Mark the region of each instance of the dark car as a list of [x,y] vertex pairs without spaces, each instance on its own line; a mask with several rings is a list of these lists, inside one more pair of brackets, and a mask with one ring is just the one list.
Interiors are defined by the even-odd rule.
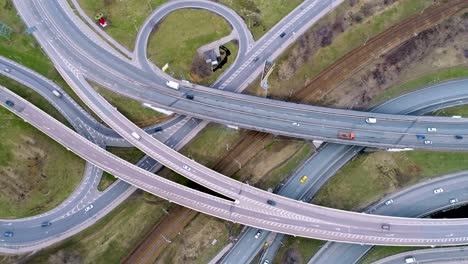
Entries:
[[388,231],[390,230],[390,225],[388,224],[382,224],[381,227],[383,230]]
[[154,130],[155,133],[158,132],[162,131],[164,129],[161,127],[156,127]]
[[14,233],[10,231],[6,231],[5,233],[4,231],[4,237],[11,237],[15,234]]
[[14,106],[14,103],[12,101],[8,100],[7,99],[6,104],[7,106],[12,107]]
[[259,59],[259,57],[255,57],[257,58],[254,58],[253,62],[257,62]]
[[186,94],[186,98],[192,100],[194,99],[194,96],[190,94]]
[[274,206],[276,205],[276,202],[272,200],[267,200],[267,204]]
[[287,34],[284,32],[282,32],[280,35],[281,39],[282,38]]
[[461,135],[455,135],[455,138],[458,139],[463,139],[463,136]]
[[49,221],[46,221],[41,223],[41,227],[47,227],[51,225],[53,223]]
[[425,135],[416,135],[417,139],[425,139]]

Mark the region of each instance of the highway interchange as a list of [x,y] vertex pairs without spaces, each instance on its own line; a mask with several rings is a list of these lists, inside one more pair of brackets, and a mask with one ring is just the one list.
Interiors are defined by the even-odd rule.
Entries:
[[[142,136],[142,140],[138,142],[130,136],[129,131],[139,131],[117,113],[109,106],[99,96],[95,94],[91,91],[82,77],[80,73],[82,70],[86,71],[87,67],[91,65],[84,64],[84,61],[80,61],[78,57],[73,59],[77,61],[78,68],[74,67],[70,62],[70,60],[62,55],[66,53],[60,53],[58,49],[54,46],[50,45],[50,42],[46,41],[47,37],[43,37],[41,36],[47,28],[45,27],[39,27],[39,32],[34,34],[38,38],[40,43],[44,43],[43,46],[46,47],[46,51],[52,58],[61,72],[61,73],[65,75],[64,77],[74,89],[84,89],[80,91],[75,90],[86,103],[104,120],[116,131],[123,136],[134,145],[136,145],[156,159],[163,161],[166,159],[154,153],[156,148],[161,147],[153,139],[148,136],[148,139],[144,133],[145,132],[139,132]],[[281,217],[288,216],[284,218],[291,220],[291,218],[298,221],[298,223],[304,223],[303,220],[308,221],[314,221],[314,217],[307,216],[307,214],[296,214],[290,213],[300,208],[305,211],[314,212],[311,206],[307,206],[274,196],[265,192],[261,192],[257,190],[250,190],[246,193],[247,189],[252,187],[247,187],[240,184],[231,183],[228,181],[219,184],[224,184],[228,183],[235,190],[228,190],[225,188],[219,188],[221,187],[213,183],[217,182],[214,176],[207,182],[205,175],[201,177],[194,175],[189,175],[196,171],[201,173],[206,169],[197,164],[181,157],[177,157],[178,161],[183,159],[183,163],[175,164],[170,164],[173,166],[168,166],[169,161],[163,162],[165,165],[174,169],[180,173],[184,174],[202,184],[220,192],[237,200],[240,203],[228,203],[233,207],[244,210],[247,212],[250,210],[255,210],[262,209],[267,217],[271,217],[270,211],[275,211],[275,217]],[[77,136],[70,131],[60,125],[55,123],[38,110],[27,104],[28,103],[23,101],[24,105],[19,105],[15,112],[24,118],[30,118],[23,115],[26,114],[33,116],[35,120],[28,120],[31,124],[35,124],[40,129],[47,132],[47,130],[55,130],[62,131],[67,134],[68,139],[72,141],[73,138],[82,145],[76,146],[67,146],[71,149],[76,152],[84,146],[92,148],[90,144],[77,139]],[[416,120],[418,121],[413,124],[413,129],[421,131],[427,127],[427,124],[419,124],[420,121],[427,122],[440,122],[447,123],[447,133],[452,133],[447,135],[447,139],[450,135],[453,141],[453,132],[459,133],[463,133],[462,129],[457,130],[456,131],[457,127],[450,123],[460,123],[465,121],[463,120],[456,120],[448,118],[441,119],[425,118],[419,118],[411,117],[411,119],[406,119],[405,117],[397,116],[390,116],[398,120],[409,120],[412,122]],[[203,97],[207,94],[217,96],[216,99],[209,99],[207,96],[205,103],[211,103],[216,102],[216,104],[219,104],[219,100],[217,103],[216,101],[223,93],[215,93],[211,90],[205,89],[206,88],[197,87],[198,91],[202,91],[204,92],[199,94],[192,90],[191,92],[195,93],[196,98]],[[280,201],[275,208],[270,208],[270,206],[265,205],[265,200],[270,197],[276,201]],[[359,118],[355,118],[354,122],[364,123],[361,121],[368,115],[365,113],[352,113],[359,116]],[[91,162],[95,163],[102,168],[109,168],[109,166],[89,157],[83,157],[90,159]],[[131,183],[135,183],[141,187],[147,187],[143,189],[147,189],[155,186],[147,186],[149,182],[139,182],[134,181]],[[457,244],[464,240],[464,237],[460,237],[458,241],[453,238],[446,239],[446,242],[451,243]],[[291,129],[289,123],[288,126],[284,126],[279,125],[278,128],[283,129],[287,132],[286,134],[292,135],[290,129]],[[357,214],[352,214],[357,218],[362,219],[363,222],[370,220],[370,217]],[[310,109],[306,109],[301,106],[297,105],[293,107],[298,111],[303,112],[309,112]],[[241,98],[247,100],[251,103],[256,103],[258,102],[250,97],[240,96],[239,97],[235,96],[235,98]],[[115,174],[129,181],[136,180],[134,179],[130,179],[121,173],[117,173],[116,171],[113,171]],[[177,154],[168,150],[164,148],[161,148],[161,152],[169,153],[171,156],[177,156]],[[192,169],[190,172],[185,171],[181,166],[188,163]],[[98,154],[96,152],[96,158],[98,155],[100,159],[107,155],[101,149]],[[293,132],[293,135],[309,138],[310,135]],[[428,240],[423,243],[429,243],[425,245],[430,245],[437,244],[443,240],[430,242]],[[211,201],[221,204],[227,204],[223,201],[220,201],[217,199],[211,198]],[[377,226],[378,228],[381,223],[383,218],[376,218],[374,223],[378,223]],[[388,218],[395,222],[400,221],[406,225],[405,221],[409,221],[408,219],[404,220],[398,220],[394,218]],[[136,168],[130,167],[125,163],[126,169],[133,171],[137,170]],[[414,220],[413,224],[422,224],[429,221],[418,221]],[[177,200],[175,198],[174,202],[178,202],[187,205],[187,201]],[[3,91],[3,96],[15,96],[5,91]],[[190,105],[184,105],[184,104],[188,102],[184,102],[183,106],[191,110],[193,110]],[[234,107],[234,103],[229,103],[225,101],[220,104],[228,104]],[[236,195],[236,191],[242,191],[243,196]],[[22,7],[25,9],[19,8],[20,12],[23,11],[27,12],[27,7]],[[328,224],[325,217],[324,219],[319,221],[324,221],[321,225]],[[92,74],[86,74],[87,78],[93,77],[97,77]],[[274,109],[279,105],[284,105],[281,103],[275,102]],[[370,240],[369,244],[380,244],[375,241]],[[288,114],[278,114],[283,116],[290,115],[294,115],[288,112],[284,112]],[[330,215],[332,212],[339,214],[337,210],[329,210]],[[261,103],[267,103],[273,105],[273,103],[269,101],[261,101]],[[64,139],[60,140],[55,134],[55,138],[65,144]],[[197,206],[190,202],[189,207],[193,208]],[[433,126],[434,123],[427,123],[432,126],[442,127],[438,124]],[[355,241],[354,238],[348,236],[349,241]],[[47,123],[38,123],[38,120],[47,121]],[[279,226],[276,230],[270,227],[269,230],[279,231]],[[108,73],[115,77],[118,76],[109,71]],[[275,126],[274,131],[278,131],[278,133],[284,133],[284,132],[277,130]],[[180,194],[182,188],[176,188],[178,189],[177,193]],[[202,198],[209,199],[200,194],[197,195]],[[60,1],[61,6],[67,5],[65,3]],[[310,121],[301,121],[301,124],[304,124]],[[42,11],[46,12],[49,8],[44,8]],[[272,225],[272,223],[263,223],[264,225],[262,227],[269,224]],[[387,240],[388,241],[394,239],[380,239],[383,241]],[[173,91],[170,91],[166,94],[171,94],[172,96]],[[229,94],[229,96],[234,98],[234,94]],[[92,97],[95,96],[96,98],[93,103]],[[46,124],[53,124],[53,127],[50,127]],[[127,83],[132,82],[123,80],[121,81]],[[303,120],[307,120],[308,117],[304,116]],[[103,110],[98,109],[103,106],[105,106]],[[314,134],[314,138],[322,138],[319,136],[315,136]],[[167,193],[167,196],[161,195],[169,199],[170,199]],[[156,102],[151,102],[156,105],[160,105]],[[361,143],[359,140],[352,143]],[[185,191],[192,194],[189,190],[183,190]],[[243,197],[247,194],[251,196],[248,197]],[[54,8],[50,6],[50,10],[54,10]],[[384,117],[376,115],[380,119]],[[247,202],[251,202],[253,200],[252,204],[247,204]],[[377,145],[384,146],[388,146],[385,144],[381,145],[379,144]],[[74,35],[80,35],[78,31],[77,34],[71,34]],[[445,145],[444,147],[450,147],[450,145]],[[243,127],[250,127],[244,124]],[[395,225],[392,222],[392,229]],[[339,238],[335,240],[340,240],[344,237]],[[66,16],[61,18],[66,20]],[[67,47],[62,47],[65,51]],[[270,106],[268,106],[268,111],[270,111]],[[268,129],[266,125],[263,129]],[[421,147],[421,145],[415,145],[414,146]],[[366,241],[360,240],[358,242],[364,242]],[[22,99],[17,98],[18,102]],[[216,177],[221,177],[223,176],[216,175]],[[116,87],[119,85],[110,85]],[[254,223],[257,220],[252,219]],[[99,72],[105,73],[105,71],[101,71]],[[159,83],[161,83],[161,79],[159,79]],[[163,90],[168,88],[160,88]],[[184,113],[184,111],[180,111],[178,112]],[[300,127],[308,127],[304,125]],[[54,136],[50,132],[49,135]],[[113,158],[109,157],[109,161]],[[162,181],[158,178],[158,182]],[[332,233],[336,233],[335,231],[331,231]],[[406,146],[413,146],[413,145],[405,145]],[[349,215],[349,212],[344,214]],[[255,226],[260,227],[260,224]],[[113,55],[106,55],[111,57]],[[208,118],[209,121],[213,119]],[[150,148],[145,146],[152,146]],[[57,9],[58,12],[61,9]],[[54,36],[53,32],[51,36]],[[66,37],[61,35],[60,37]],[[84,66],[84,65],[86,65],[86,70]],[[139,75],[145,75],[144,73]],[[106,81],[102,81],[101,84]],[[238,107],[234,109],[240,109]],[[175,108],[169,108],[175,110]],[[284,111],[290,111],[288,109]],[[219,119],[214,121],[220,121]],[[418,127],[418,124],[422,126]],[[413,135],[413,141],[414,139],[414,133]],[[369,145],[368,143],[363,145]],[[245,207],[243,204],[245,201]],[[442,234],[436,234],[437,236]],[[50,15],[48,18],[51,19]],[[232,122],[235,124],[240,124],[236,123]],[[460,142],[455,142],[458,144]],[[157,193],[160,195],[162,193]],[[18,6],[18,3],[15,4]],[[253,49],[250,50],[253,52]],[[289,119],[288,122],[291,122]],[[131,87],[132,85],[128,85]],[[359,121],[355,120],[359,119]],[[262,201],[264,202],[257,202]],[[362,237],[358,238],[361,239]]]

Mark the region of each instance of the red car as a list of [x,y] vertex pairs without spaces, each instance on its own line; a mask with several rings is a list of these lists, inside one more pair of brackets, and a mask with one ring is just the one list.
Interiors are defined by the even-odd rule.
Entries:
[[355,138],[355,134],[354,133],[340,132],[338,134],[338,138],[342,139],[346,139],[353,140]]

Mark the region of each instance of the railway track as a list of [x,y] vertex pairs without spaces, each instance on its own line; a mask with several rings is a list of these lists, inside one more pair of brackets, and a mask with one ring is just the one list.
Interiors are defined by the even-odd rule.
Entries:
[[[364,45],[351,51],[323,71],[293,95],[297,102],[307,103],[312,98],[322,97],[343,81],[367,64],[387,52],[403,43],[420,32],[431,27],[457,12],[468,5],[468,0],[451,0],[446,3],[433,5],[421,13],[409,18],[398,24],[393,26],[371,39]],[[198,213],[192,210],[176,205],[144,238],[121,263],[130,264],[146,264],[153,263],[156,259],[179,233]],[[265,144],[269,144],[273,139],[273,135],[255,131],[249,131],[237,141],[228,152],[215,163],[213,169],[227,176],[232,176],[245,164],[261,150]]]
[[437,24],[468,6],[468,0],[451,0],[446,2],[433,5],[427,8],[422,12],[411,17],[389,28],[383,32],[372,38],[363,45],[351,51],[321,72],[301,89],[295,93],[292,100],[308,103],[319,100],[338,86],[342,82],[367,65],[389,51],[397,47],[421,32]]
[[[189,209],[181,206],[175,205],[166,216],[157,223],[152,229],[129,254],[122,260],[121,264],[152,264],[168,245],[176,238],[180,231],[198,215],[198,212]],[[263,148],[263,144],[267,144],[273,140],[273,135],[254,131],[248,131],[246,136],[242,138],[222,157],[216,163],[212,168],[230,177],[239,170],[239,167],[245,164]]]

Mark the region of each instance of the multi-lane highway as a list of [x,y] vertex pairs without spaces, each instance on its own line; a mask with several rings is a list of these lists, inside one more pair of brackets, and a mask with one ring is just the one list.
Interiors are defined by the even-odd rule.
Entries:
[[[251,129],[290,136],[352,144],[392,147],[396,146],[438,149],[463,149],[465,145],[454,138],[454,133],[464,133],[456,127],[464,121],[443,118],[386,115],[374,114],[379,122],[371,127],[363,121],[369,117],[368,113],[362,112],[323,108],[289,103],[215,90],[199,86],[184,87],[178,90],[172,90],[164,86],[165,80],[147,71],[142,71],[127,61],[115,56],[94,42],[78,28],[64,9],[68,4],[64,1],[37,1],[30,5],[18,0],[16,4],[20,13],[28,25],[34,25],[39,29],[34,34],[45,46],[49,45],[54,50],[55,55],[46,46],[45,50],[56,64],[60,64],[117,92],[141,101],[151,103],[181,113],[211,121],[232,124]],[[433,144],[426,144],[416,138],[416,134],[426,133],[428,127],[438,127],[440,132],[431,136]],[[354,141],[339,139],[336,134],[341,131],[347,131],[356,133]],[[313,5],[304,9],[305,15],[313,7],[321,5],[323,11],[328,5],[316,0]],[[280,44],[283,40],[277,32],[267,42]],[[253,57],[249,57],[240,68],[247,73],[246,67],[253,61]],[[263,48],[256,46],[249,53],[254,54]],[[187,93],[194,94],[194,101],[184,97]],[[139,36],[144,39],[147,31],[143,30]],[[300,123],[299,127],[292,123]]]
[[[321,238],[377,244],[463,243],[466,239],[463,234],[452,238],[443,238],[442,234],[455,227],[446,223],[428,221],[377,217],[343,212],[299,203],[234,182],[199,165],[162,146],[119,114],[88,86],[81,75],[84,71],[86,76],[120,92],[133,89],[132,96],[144,96],[146,101],[152,96],[159,95],[152,102],[158,104],[157,99],[171,104],[169,108],[175,109],[211,120],[231,123],[234,119],[243,121],[246,127],[253,126],[258,129],[298,136],[321,138],[309,125],[323,123],[323,118],[329,118],[328,122],[338,121],[339,126],[323,128],[333,132],[344,123],[346,128],[354,127],[359,130],[367,114],[302,106],[232,94],[199,87],[192,91],[198,100],[184,100],[180,91],[171,91],[156,85],[161,80],[148,75],[103,49],[88,39],[74,25],[60,8],[69,5],[64,1],[53,2],[39,1],[27,6],[16,0],[15,4],[28,25],[37,25],[39,30],[34,33],[61,73],[82,99],[107,123],[122,136],[145,152],[165,165],[206,186],[236,200],[236,203],[227,202],[168,183],[158,177],[152,177],[134,167],[120,161],[99,149],[93,149],[96,156],[87,153],[85,158],[146,190],[189,207],[224,218],[271,230]],[[21,103],[14,112],[20,115],[29,114],[34,118],[48,123],[31,122],[50,135],[77,152],[85,148],[92,152],[89,142],[83,142],[74,134],[25,102]],[[391,131],[390,138],[396,134],[400,137],[416,132],[425,131],[427,125],[444,124],[444,129],[453,133],[457,128],[456,124],[465,120],[421,118],[376,115],[380,121],[387,117],[387,122],[379,122],[387,126],[399,124],[401,128],[410,121],[412,129],[404,132]],[[401,145],[406,139],[388,139],[387,143],[381,137],[384,129],[380,125],[364,129],[371,135],[380,134],[376,140],[382,140],[377,145]],[[440,228],[421,237],[421,232],[414,232],[413,226],[435,225]],[[437,134],[441,138],[448,139],[447,144],[440,144],[441,148],[450,146],[454,134]],[[391,223],[393,237],[381,229],[383,220]],[[303,114],[298,116],[301,125],[291,129],[291,116],[295,114]],[[354,142],[365,144],[375,144],[365,137]],[[276,206],[266,205],[266,199],[275,199]],[[130,134],[135,131],[141,134],[141,139],[135,139]],[[119,173],[115,170],[119,163],[126,173]],[[166,184],[167,189],[161,190],[155,183]],[[225,106],[229,106],[229,112],[220,115]],[[252,124],[254,116],[264,117]],[[62,136],[77,140],[64,142]],[[248,217],[253,210],[259,218]],[[229,218],[226,218],[226,205],[229,205]],[[450,224],[466,224],[461,220]],[[142,88],[153,88],[150,93]],[[6,96],[14,96],[4,91]],[[113,164],[105,164],[104,159]],[[54,125],[53,129],[46,125]],[[220,120],[213,118],[218,115]],[[313,113],[315,118],[309,118]],[[133,178],[127,177],[133,173]]]
[[[103,171],[87,162],[83,179],[80,184],[70,196],[59,206],[48,212],[31,217],[19,219],[8,219],[0,220],[0,233],[7,231],[14,231],[15,237],[21,237],[14,242],[2,239],[0,248],[0,252],[4,253],[19,252],[11,249],[13,243],[23,247],[20,252],[36,250],[42,248],[51,243],[60,241],[89,226],[104,216],[133,192],[136,188],[124,182],[120,181],[102,192],[98,192],[97,188]],[[21,83],[40,94],[63,115],[74,128],[87,139],[102,147],[106,146],[132,146],[116,133],[99,123],[83,109],[63,90],[52,81],[25,67],[3,57],[0,57],[0,67],[3,69],[0,73]],[[193,122],[189,119],[179,121],[184,117],[178,117],[173,120],[158,126],[164,127],[163,131],[154,134],[154,126],[144,129],[166,144],[178,149],[182,146],[186,130],[190,128]],[[147,155],[137,162],[137,166],[153,172],[162,167]],[[94,204],[93,212],[87,214],[83,217],[83,209],[90,204]],[[53,228],[42,228],[40,224],[47,221],[53,222]],[[53,90],[60,91],[60,98],[53,94]],[[64,221],[54,222],[60,218]]]
[[[278,192],[281,195],[299,200],[310,201],[323,185],[342,167],[350,160],[358,154],[363,148],[359,146],[350,146],[335,144],[327,144],[321,148],[299,168],[294,173]],[[385,113],[400,114],[416,114],[420,115],[429,113],[437,109],[459,105],[465,103],[468,98],[468,92],[465,88],[468,84],[468,80],[458,80],[436,85],[407,94],[401,96],[379,106],[372,110]],[[252,228],[248,228],[235,245],[223,259],[223,263],[235,263],[239,260],[244,263],[248,263],[263,246],[265,239],[269,236],[270,232],[266,231],[262,232],[259,238],[254,238],[259,229]],[[282,238],[276,238],[262,258],[270,260],[274,258],[277,250],[281,244]],[[300,178],[305,175],[309,176],[303,185],[300,182]],[[348,259],[339,257],[328,263],[338,263],[338,261]],[[278,237],[283,237],[283,234],[277,234]],[[346,244],[341,244],[345,247],[349,246]]]
[[[461,172],[423,182],[386,197],[377,203],[367,208],[365,212],[372,214],[406,217],[423,217],[439,211],[451,209],[468,203],[468,172]],[[365,255],[372,247],[365,245],[359,245],[336,243],[326,243],[314,257],[308,262],[315,264],[336,263],[341,264],[357,263],[361,257]],[[443,192],[439,194],[435,194],[434,189],[442,188]],[[386,201],[393,201],[390,205],[385,205]],[[449,233],[445,235],[450,238],[453,234]]]

